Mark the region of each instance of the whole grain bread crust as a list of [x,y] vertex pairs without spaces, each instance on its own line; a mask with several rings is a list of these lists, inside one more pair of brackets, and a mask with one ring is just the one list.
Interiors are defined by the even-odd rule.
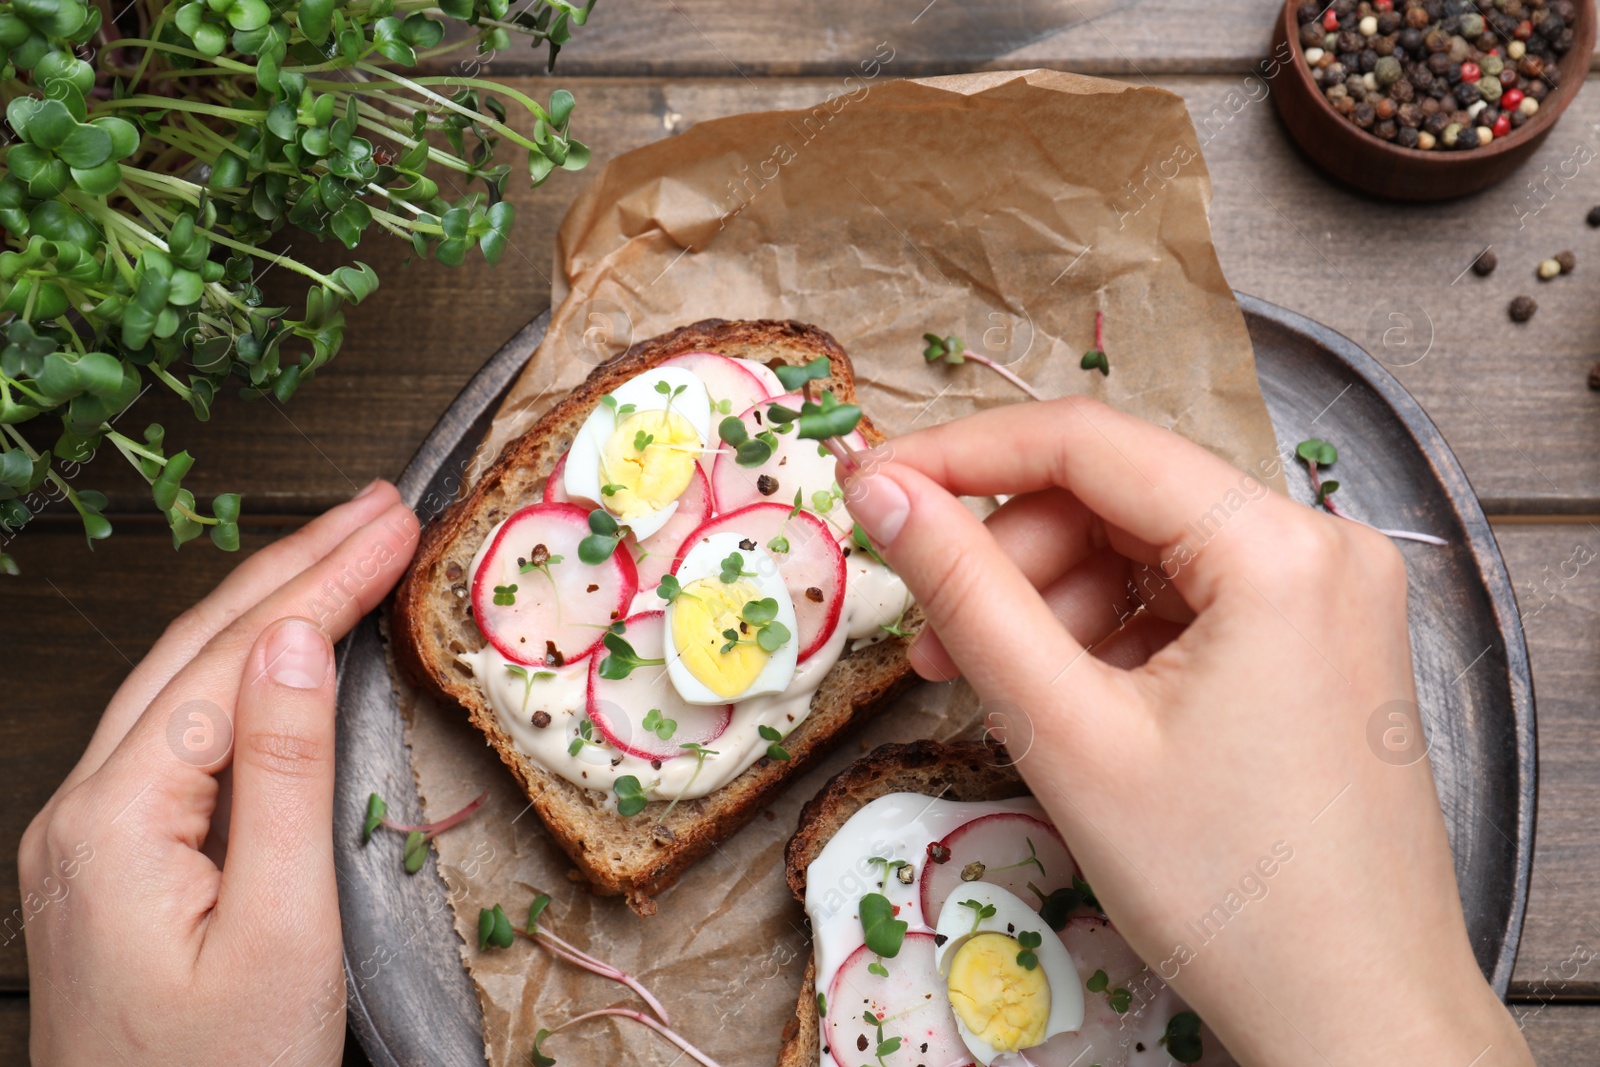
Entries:
[[[1003,748],[976,741],[946,743],[924,740],[906,744],[884,744],[835,775],[801,811],[797,828],[786,849],[786,880],[797,900],[805,902],[806,870],[841,826],[871,801],[894,792],[910,792],[960,801],[1001,800],[1029,794]],[[818,1067],[821,1050],[815,983],[815,958],[808,959],[794,1018],[785,1026],[776,1067]]]
[[[466,584],[467,566],[493,526],[532,499],[601,397],[636,375],[676,355],[704,350],[769,364],[797,364],[827,355],[834,375],[820,384],[844,402],[855,402],[854,373],[847,354],[831,336],[814,326],[784,320],[726,321],[711,318],[636,344],[593,370],[586,379],[503,451],[483,477],[423,532],[416,557],[393,598],[390,631],[395,662],[406,679],[439,699],[461,705],[520,783],[543,822],[597,893],[622,896],[641,916],[654,913],[653,896],[673,884],[687,868],[753,818],[789,778],[806,770],[855,724],[873,715],[914,681],[906,656],[907,639],[896,636],[843,656],[819,687],[808,715],[785,741],[790,761],[761,760],[724,787],[699,800],[685,801],[664,817],[665,802],[651,803],[642,815],[626,819],[609,810],[603,793],[579,787],[531,762],[516,749],[458,654],[479,649],[486,643],[470,616]],[[882,435],[863,417],[859,429],[870,445],[882,442]],[[920,620],[913,609],[902,628],[913,629]]]

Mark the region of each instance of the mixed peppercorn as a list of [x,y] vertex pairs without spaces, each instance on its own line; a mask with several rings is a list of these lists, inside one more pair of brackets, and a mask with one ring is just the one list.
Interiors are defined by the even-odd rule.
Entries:
[[1425,150],[1464,150],[1484,146],[1524,125],[1561,81],[1558,60],[1572,47],[1577,9],[1572,0],[1488,0],[1479,5],[1467,0],[1307,0],[1297,7],[1301,48],[1315,80],[1330,104],[1359,128],[1403,147]]

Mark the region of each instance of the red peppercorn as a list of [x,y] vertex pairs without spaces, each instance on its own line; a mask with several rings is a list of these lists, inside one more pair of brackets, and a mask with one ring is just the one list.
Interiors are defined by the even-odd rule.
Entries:
[[1461,64],[1460,71],[1462,81],[1467,82],[1476,82],[1480,80],[1481,76],[1481,71],[1479,65],[1473,62],[1468,61]]
[[1379,12],[1389,12],[1393,10],[1393,0],[1374,0],[1374,9]]
[[1500,105],[1504,111],[1511,111],[1516,109],[1526,96],[1521,89],[1512,88],[1504,91],[1501,98]]
[[1528,40],[1531,36],[1533,31],[1532,22],[1528,20],[1524,20],[1517,25],[1513,35],[1518,39],[1523,40]]
[[[1338,16],[1331,7],[1325,13],[1322,21],[1325,29],[1330,32],[1335,31],[1339,28],[1339,21]],[[1527,24],[1529,33],[1532,33],[1531,24]]]
[[1509,115],[1502,114],[1496,118],[1491,128],[1494,138],[1500,138],[1506,136],[1511,130],[1511,121]]

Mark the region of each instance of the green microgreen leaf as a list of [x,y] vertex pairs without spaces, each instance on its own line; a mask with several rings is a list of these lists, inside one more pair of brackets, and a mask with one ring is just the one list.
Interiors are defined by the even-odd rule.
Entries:
[[744,570],[745,562],[744,557],[738,552],[732,552],[720,562],[719,579],[723,584],[732,584],[738,581],[740,577],[755,577],[754,573]]
[[827,357],[820,357],[802,365],[779,365],[772,368],[786,390],[792,392],[802,389],[808,381],[827,379],[831,374],[831,363]]
[[490,947],[506,949],[511,947],[515,940],[514,930],[503,908],[497,903],[491,909],[487,908],[481,909],[478,923],[479,941],[479,950],[484,951]]
[[626,639],[618,633],[608,631],[602,638],[603,645],[608,650],[608,654],[602,661],[598,672],[600,677],[607,680],[619,680],[627,678],[637,667],[665,665],[665,658],[641,658]]
[[1107,990],[1109,983],[1109,977],[1103,969],[1097,969],[1085,983],[1085,988],[1091,992],[1103,992]]
[[862,897],[858,907],[866,944],[869,950],[883,958],[893,958],[898,955],[908,928],[908,922],[894,918],[895,907],[882,893],[869,893]]
[[1024,931],[1017,934],[1016,939],[1021,947],[1021,951],[1016,955],[1016,962],[1026,970],[1034,970],[1038,965],[1038,958],[1033,950],[1039,948],[1042,943],[1041,935],[1034,931]]
[[539,1029],[536,1034],[531,1051],[531,1058],[533,1067],[556,1067],[557,1062],[555,1058],[543,1052],[541,1046],[551,1035],[551,1031],[547,1029]]
[[853,526],[852,533],[852,542],[859,548],[864,551],[874,560],[882,566],[888,567],[888,565],[876,548],[860,523],[856,522]]
[[769,551],[780,554],[788,553],[791,549],[790,543],[784,535],[780,534],[775,536],[768,541],[766,546]]
[[537,936],[539,919],[551,902],[551,897],[546,894],[538,894],[531,903],[525,929],[530,936]]
[[403,852],[403,864],[405,871],[409,874],[413,874],[420,870],[426,860],[427,852],[427,837],[422,831],[410,831],[405,841]]
[[508,585],[497,585],[493,587],[493,604],[497,606],[514,606],[518,587],[515,583]]
[[970,899],[959,902],[960,906],[972,909],[974,913],[973,924],[971,933],[976,933],[984,919],[993,917],[996,913],[996,907],[991,904],[986,904],[974,899]]
[[760,724],[757,729],[761,739],[769,742],[766,752],[768,758],[779,762],[785,762],[791,759],[791,755],[780,743],[783,739],[783,734],[775,728],[765,724]]
[[638,778],[633,775],[624,775],[615,780],[613,788],[617,799],[617,810],[620,815],[627,817],[639,814],[646,807],[647,801],[644,790]]
[[675,732],[677,725],[677,721],[663,716],[659,709],[651,708],[646,714],[642,723],[643,729],[654,734],[661,740],[669,740]]
[[1198,1062],[1203,1054],[1200,1017],[1194,1011],[1182,1011],[1170,1018],[1164,1033],[1157,1043],[1164,1045],[1173,1060],[1185,1064]]
[[1296,447],[1296,453],[1299,458],[1308,463],[1313,463],[1320,467],[1329,467],[1339,459],[1337,449],[1330,443],[1321,439],[1312,438],[1300,442]]
[[1109,376],[1109,362],[1106,353],[1099,349],[1090,349],[1085,352],[1080,361],[1080,368],[1086,370],[1099,370],[1103,376]]
[[375,792],[369,795],[363,826],[362,835],[363,846],[369,842],[373,833],[381,824],[387,813],[387,805],[383,798]]

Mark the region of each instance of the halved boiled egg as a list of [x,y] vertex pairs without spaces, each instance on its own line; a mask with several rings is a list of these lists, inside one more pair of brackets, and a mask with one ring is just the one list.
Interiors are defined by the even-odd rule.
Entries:
[[996,885],[980,881],[965,884],[949,894],[938,916],[935,963],[945,982],[960,1036],[976,1060],[987,1067],[998,1055],[1038,1046],[1057,1034],[1078,1029],[1084,1018],[1083,992],[1073,961],[1056,934],[1026,902]]
[[667,605],[665,656],[670,680],[680,696],[691,704],[727,704],[755,696],[785,691],[795,675],[799,645],[794,605],[776,564],[756,540],[736,531],[699,539],[674,572],[678,590]]
[[663,366],[637,375],[603,398],[578,431],[566,460],[562,487],[569,497],[596,502],[642,540],[656,532],[674,515],[680,498],[692,483],[696,465],[711,440],[711,414],[706,386],[694,374],[682,368]]

